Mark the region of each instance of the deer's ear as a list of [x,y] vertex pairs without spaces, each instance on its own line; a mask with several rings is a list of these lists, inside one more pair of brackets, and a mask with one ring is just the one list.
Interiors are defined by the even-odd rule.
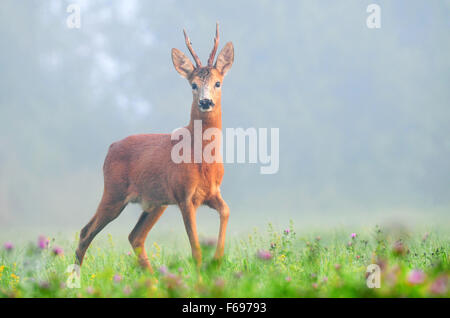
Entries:
[[175,68],[180,75],[186,78],[189,78],[190,74],[194,71],[194,67],[193,65],[187,56],[179,50],[173,47],[172,52],[172,60]]
[[216,69],[218,69],[224,76],[227,72],[231,67],[234,60],[234,50],[232,42],[228,42],[223,48],[219,54],[215,65]]

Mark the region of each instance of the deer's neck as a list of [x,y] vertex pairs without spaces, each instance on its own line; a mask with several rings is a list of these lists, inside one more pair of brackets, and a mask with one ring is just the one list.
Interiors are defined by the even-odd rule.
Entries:
[[209,128],[215,128],[222,129],[222,120],[221,107],[220,103],[216,104],[213,111],[205,113],[200,111],[199,107],[193,102],[191,109],[191,116],[190,121],[187,127],[192,133],[194,130],[194,121],[201,121],[202,127],[202,133]]

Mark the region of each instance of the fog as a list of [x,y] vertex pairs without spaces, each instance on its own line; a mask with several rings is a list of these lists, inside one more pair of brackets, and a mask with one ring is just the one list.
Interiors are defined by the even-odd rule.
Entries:
[[[229,232],[235,233],[265,226],[269,221],[284,227],[291,218],[296,226],[319,227],[365,225],[394,220],[410,224],[450,224],[450,59],[450,26],[448,1],[211,1],[24,1],[2,0],[0,9],[0,231],[77,231],[86,224],[95,212],[103,190],[102,166],[109,144],[135,133],[168,133],[188,123],[192,98],[190,86],[173,68],[170,51],[174,46],[187,54],[182,29],[186,28],[200,59],[205,63],[212,47],[216,20],[220,23],[220,48],[231,40],[235,49],[235,63],[223,82],[222,96],[223,128],[279,128],[279,171],[274,174],[260,174],[259,164],[226,164],[221,191],[231,210]],[[159,233],[184,231],[180,214],[176,207],[169,207],[157,225]],[[139,206],[130,206],[106,230],[130,231],[140,213]],[[218,221],[217,212],[202,207],[197,215],[200,233],[216,233]],[[368,29],[366,7],[373,2],[381,6],[381,29]],[[67,8],[70,3],[79,3],[81,10],[81,28],[67,28]]]

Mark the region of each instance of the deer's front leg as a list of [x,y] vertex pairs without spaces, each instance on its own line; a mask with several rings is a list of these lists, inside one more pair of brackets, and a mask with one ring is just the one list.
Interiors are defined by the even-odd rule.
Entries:
[[216,196],[207,202],[207,205],[214,209],[219,213],[220,219],[220,225],[218,238],[216,252],[214,258],[218,260],[221,259],[224,253],[224,249],[226,232],[227,225],[229,217],[229,208],[228,206],[221,196],[219,191]]
[[196,263],[198,269],[200,268],[202,259],[201,251],[197,232],[196,219],[196,207],[190,202],[186,202],[178,204],[180,208],[183,218],[183,219],[190,243],[192,251],[192,255]]

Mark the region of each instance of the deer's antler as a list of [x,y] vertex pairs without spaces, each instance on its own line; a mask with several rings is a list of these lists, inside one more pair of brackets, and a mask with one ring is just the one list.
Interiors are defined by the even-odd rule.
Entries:
[[216,23],[216,32],[214,40],[214,46],[210,54],[208,61],[208,66],[212,67],[214,62],[215,55],[217,51],[219,40],[219,26],[217,21]]
[[185,29],[183,29],[183,31],[185,39],[186,44],[197,66],[196,67],[198,68],[202,66],[201,62],[199,58],[195,52],[192,47],[192,44],[187,34]]

